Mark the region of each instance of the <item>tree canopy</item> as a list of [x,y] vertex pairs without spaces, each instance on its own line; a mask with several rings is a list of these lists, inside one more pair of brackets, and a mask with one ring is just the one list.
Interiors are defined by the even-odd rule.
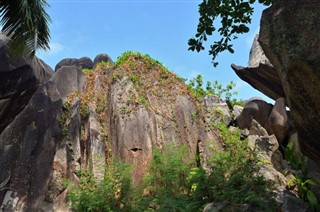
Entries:
[[[212,55],[212,62],[215,68],[218,64],[215,60],[218,54],[226,50],[230,52],[230,53],[234,53],[233,45],[230,41],[237,39],[239,34],[241,34],[249,32],[249,28],[248,26],[251,22],[251,17],[254,11],[253,5],[257,0],[247,0],[249,1],[241,0],[203,0],[203,2],[199,4],[199,12],[200,16],[199,21],[197,28],[197,32],[193,38],[189,39],[188,43],[189,47],[188,50],[200,52],[206,48],[202,44],[207,41],[208,37],[213,36],[214,31],[217,31],[220,38],[216,39],[213,44],[210,45],[209,55]],[[258,2],[267,6],[269,6],[277,0],[258,0]],[[217,29],[215,24],[219,21],[221,25]]]
[[48,50],[49,48],[50,33],[49,28],[50,18],[45,9],[49,6],[46,0],[0,0],[0,24],[3,26],[2,31],[3,33],[11,38],[10,47],[11,52],[14,56],[19,57],[25,54],[29,54],[30,56],[34,56],[37,49],[41,49]]

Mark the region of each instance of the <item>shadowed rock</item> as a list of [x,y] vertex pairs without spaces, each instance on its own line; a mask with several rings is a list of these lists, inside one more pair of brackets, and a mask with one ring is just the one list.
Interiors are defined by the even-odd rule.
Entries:
[[254,119],[264,128],[267,121],[273,106],[270,104],[262,100],[255,99],[248,102],[243,109],[241,113],[237,118],[236,120],[238,124],[240,129],[246,129],[244,128],[250,129],[253,118]]
[[36,90],[53,75],[53,71],[50,67],[37,57],[31,58],[24,56],[20,58],[15,58],[11,57],[7,47],[9,40],[7,37],[0,33],[0,134],[4,129],[26,105]]
[[320,2],[311,0],[301,1],[292,1],[286,0],[274,4],[263,12],[260,30],[259,42],[267,57],[273,65],[280,79],[285,95],[287,103],[290,108],[290,113],[297,131],[302,152],[316,161],[320,163],[320,142],[319,138],[320,132],[320,94],[319,90],[320,80],[320,37],[319,35],[320,23],[319,19],[320,15]]
[[279,143],[279,145],[282,145],[285,139],[287,138],[289,130],[289,122],[285,104],[285,99],[283,98],[279,98],[275,103],[269,116],[265,127],[269,134],[274,134],[276,137]]
[[247,68],[239,66],[232,64],[231,67],[240,78],[248,83],[253,87],[272,99],[275,100],[281,97],[285,96],[281,83],[281,82],[275,69],[269,65],[261,64],[260,63],[258,67],[247,67]]

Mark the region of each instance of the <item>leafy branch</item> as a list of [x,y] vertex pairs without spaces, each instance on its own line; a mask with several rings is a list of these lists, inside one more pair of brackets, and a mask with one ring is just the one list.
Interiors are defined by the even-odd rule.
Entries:
[[[239,34],[243,34],[249,32],[248,24],[250,24],[254,9],[252,5],[257,1],[255,0],[251,0],[247,1],[241,0],[203,0],[203,2],[199,4],[199,12],[200,16],[199,21],[197,28],[197,32],[193,38],[189,39],[188,43],[189,47],[188,50],[200,52],[206,48],[202,44],[207,41],[208,37],[213,35],[216,30],[221,37],[210,46],[209,55],[212,55],[212,61],[214,68],[219,64],[215,60],[219,53],[227,50],[231,53],[234,53],[233,44],[231,44],[231,41],[237,39]],[[277,0],[258,0],[258,2],[267,6],[269,6]],[[214,26],[217,21],[221,22],[221,26],[217,28]]]

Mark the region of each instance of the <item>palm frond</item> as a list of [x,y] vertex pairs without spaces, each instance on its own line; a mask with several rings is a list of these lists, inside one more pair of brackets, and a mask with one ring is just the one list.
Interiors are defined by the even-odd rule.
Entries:
[[46,0],[0,0],[0,23],[3,27],[2,32],[11,38],[10,50],[13,55],[18,57],[24,55],[22,54],[27,54],[31,56],[34,56],[36,50],[39,49],[49,50],[49,45],[50,35],[49,26],[50,18],[45,9],[49,6]]

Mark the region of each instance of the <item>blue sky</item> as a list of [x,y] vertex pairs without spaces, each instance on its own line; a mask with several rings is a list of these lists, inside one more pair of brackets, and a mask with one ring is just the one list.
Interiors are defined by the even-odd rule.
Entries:
[[237,84],[235,90],[239,92],[237,98],[246,99],[256,96],[260,96],[268,100],[263,95],[241,80],[236,76],[230,67],[231,62],[245,67],[248,62],[249,53],[252,41],[259,28],[260,17],[264,6],[256,4],[255,11],[249,33],[241,36],[234,43],[235,54],[223,53],[218,58],[219,66],[215,69],[211,63],[211,58],[206,50],[200,53],[188,51],[187,41],[195,34],[198,21],[198,4],[202,1],[188,0],[49,0],[50,8],[47,10],[52,20],[50,27],[51,33],[51,50],[47,52],[38,52],[37,55],[53,68],[61,60],[65,58],[79,58],[87,55],[93,60],[98,53],[107,53],[115,61],[120,54],[126,51],[135,51],[147,54],[160,61],[172,71],[184,78],[192,78],[201,73],[205,81],[211,81],[218,80],[221,84],[225,85],[232,80]]

